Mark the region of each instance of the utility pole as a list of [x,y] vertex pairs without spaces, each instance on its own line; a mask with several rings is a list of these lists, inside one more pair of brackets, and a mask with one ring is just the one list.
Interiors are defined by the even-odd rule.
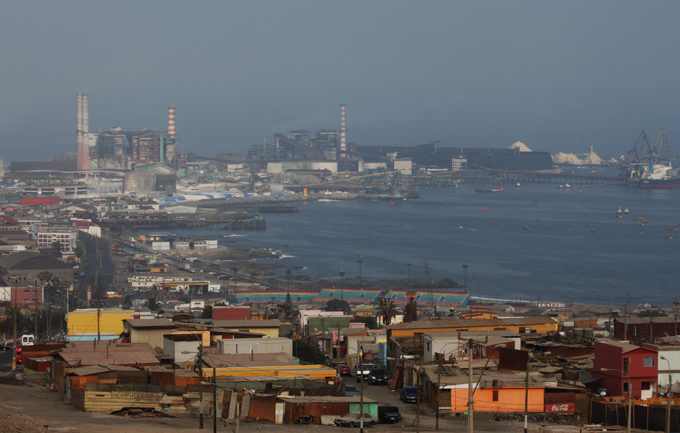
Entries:
[[99,341],[101,340],[100,329],[100,320],[101,310],[100,303],[98,303],[97,312],[97,341]]
[[359,371],[360,373],[360,429],[360,433],[364,433],[364,385],[363,387],[364,382],[363,361],[363,347],[361,344],[359,347],[359,354],[358,352],[360,367]]
[[527,360],[526,369],[526,378],[525,399],[525,404],[524,425],[524,433],[528,433],[528,402],[529,380],[529,363]]
[[15,285],[14,301],[13,322],[14,327],[13,330],[13,343],[12,347],[13,353],[13,359],[12,370],[15,371],[17,370],[17,326],[18,304],[18,286],[20,279],[16,277],[14,281]]
[[[217,392],[216,387],[217,389],[216,380],[216,365],[214,361],[213,362],[213,433],[217,433]],[[237,413],[237,416],[240,417],[240,414]]]
[[[421,393],[420,368],[417,372],[416,382],[417,388],[416,386],[417,392],[417,407],[416,428],[416,433],[420,433],[420,413],[421,399],[420,397]],[[422,359],[422,354],[421,356],[421,361]]]
[[437,400],[436,409],[436,424],[435,429],[438,430],[439,428],[440,405],[440,384],[441,378],[442,362],[442,358],[441,356],[438,360],[438,367],[437,390],[437,395],[436,402]]
[[468,433],[473,433],[473,395],[472,378],[473,374],[472,361],[472,339],[468,339],[468,361],[469,377],[468,408]]
[[204,423],[203,400],[203,386],[202,388],[203,380],[203,370],[202,363],[203,365],[202,356],[203,338],[201,334],[199,344],[199,351],[198,355],[199,359],[199,412],[200,410],[199,417],[199,429],[204,429]]
[[35,315],[34,319],[35,323],[35,340],[39,340],[38,339],[38,315],[39,311],[38,306],[38,295],[37,280],[35,280],[34,283],[34,295],[35,311]]
[[627,336],[628,318],[628,309],[630,301],[635,298],[632,296],[630,296],[626,303],[624,307],[624,340],[628,341],[627,340]]

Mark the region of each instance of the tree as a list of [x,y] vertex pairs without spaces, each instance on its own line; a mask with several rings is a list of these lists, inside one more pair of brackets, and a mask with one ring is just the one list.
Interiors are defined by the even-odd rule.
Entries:
[[79,243],[74,249],[74,253],[76,257],[80,260],[82,257],[84,253],[84,250],[81,244]]
[[410,297],[409,301],[405,307],[404,313],[404,317],[403,322],[413,322],[418,320],[417,309],[417,304],[414,298]]
[[301,359],[302,361],[313,364],[324,364],[326,360],[323,352],[314,346],[307,343],[301,340],[293,340],[293,355]]
[[325,311],[341,311],[346,314],[350,314],[351,309],[347,301],[337,299],[334,299],[327,301]]
[[51,247],[58,250],[59,252],[61,249],[61,245],[59,241],[56,240],[51,243]]
[[378,324],[380,321],[381,316],[385,326],[390,325],[392,319],[396,316],[397,310],[394,301],[383,298],[379,300],[379,304],[376,306],[376,310],[378,318]]
[[156,297],[151,296],[144,302],[143,307],[148,309],[151,311],[156,311],[160,309],[160,304],[156,298]]
[[213,306],[205,306],[201,314],[201,318],[204,319],[212,319],[213,317]]

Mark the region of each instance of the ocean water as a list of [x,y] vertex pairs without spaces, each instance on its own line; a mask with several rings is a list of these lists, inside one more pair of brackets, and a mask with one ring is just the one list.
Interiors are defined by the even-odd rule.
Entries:
[[[463,264],[467,264],[467,286],[472,295],[510,299],[536,299],[599,304],[621,304],[629,296],[635,296],[635,303],[647,302],[666,307],[680,294],[678,282],[680,274],[680,232],[666,229],[680,229],[680,190],[647,190],[618,186],[575,186],[571,189],[559,189],[554,185],[527,184],[520,187],[509,185],[500,193],[476,193],[475,189],[502,186],[466,185],[457,188],[421,191],[421,199],[394,202],[376,201],[316,201],[300,204],[300,214],[266,214],[268,229],[264,232],[238,232],[234,234],[206,229],[176,230],[179,235],[230,236],[218,238],[225,245],[272,248],[285,255],[275,263],[294,269],[295,274],[338,279],[342,269],[346,278],[359,276],[358,258],[363,260],[362,278],[371,280],[407,277],[407,262],[411,263],[411,277],[425,279],[424,264],[427,260],[432,278],[445,277],[464,284]],[[630,214],[615,218],[617,207],[630,209]],[[642,227],[634,217],[644,217],[648,222]]]

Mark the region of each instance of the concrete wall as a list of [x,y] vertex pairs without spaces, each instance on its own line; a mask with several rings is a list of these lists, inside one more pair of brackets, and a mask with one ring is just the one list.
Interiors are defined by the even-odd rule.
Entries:
[[[669,381],[669,363],[670,365],[671,381],[674,383],[680,382],[680,346],[673,346],[669,347],[659,346],[658,383],[661,386],[667,386]],[[668,361],[661,359],[659,357],[665,357]]]
[[219,354],[238,354],[259,353],[285,353],[292,356],[292,340],[285,338],[248,338],[240,339],[225,339],[217,340]]
[[[180,363],[195,360],[197,356],[199,348],[199,341],[174,341],[168,338],[164,338],[163,343],[163,352],[165,356],[174,358],[176,363]],[[183,352],[191,352],[189,353],[181,353]]]
[[130,331],[130,339],[131,343],[148,343],[153,350],[157,347],[162,349],[164,346],[164,341],[163,335],[172,333],[170,329],[140,329],[136,330],[131,328]]

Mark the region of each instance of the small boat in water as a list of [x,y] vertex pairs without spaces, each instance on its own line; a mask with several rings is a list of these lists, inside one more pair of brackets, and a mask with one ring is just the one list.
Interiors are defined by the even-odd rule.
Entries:
[[567,188],[571,188],[571,185],[567,183],[563,184],[565,185],[558,185],[557,189]]
[[482,193],[494,193],[501,192],[501,190],[499,189],[476,189],[475,192]]

